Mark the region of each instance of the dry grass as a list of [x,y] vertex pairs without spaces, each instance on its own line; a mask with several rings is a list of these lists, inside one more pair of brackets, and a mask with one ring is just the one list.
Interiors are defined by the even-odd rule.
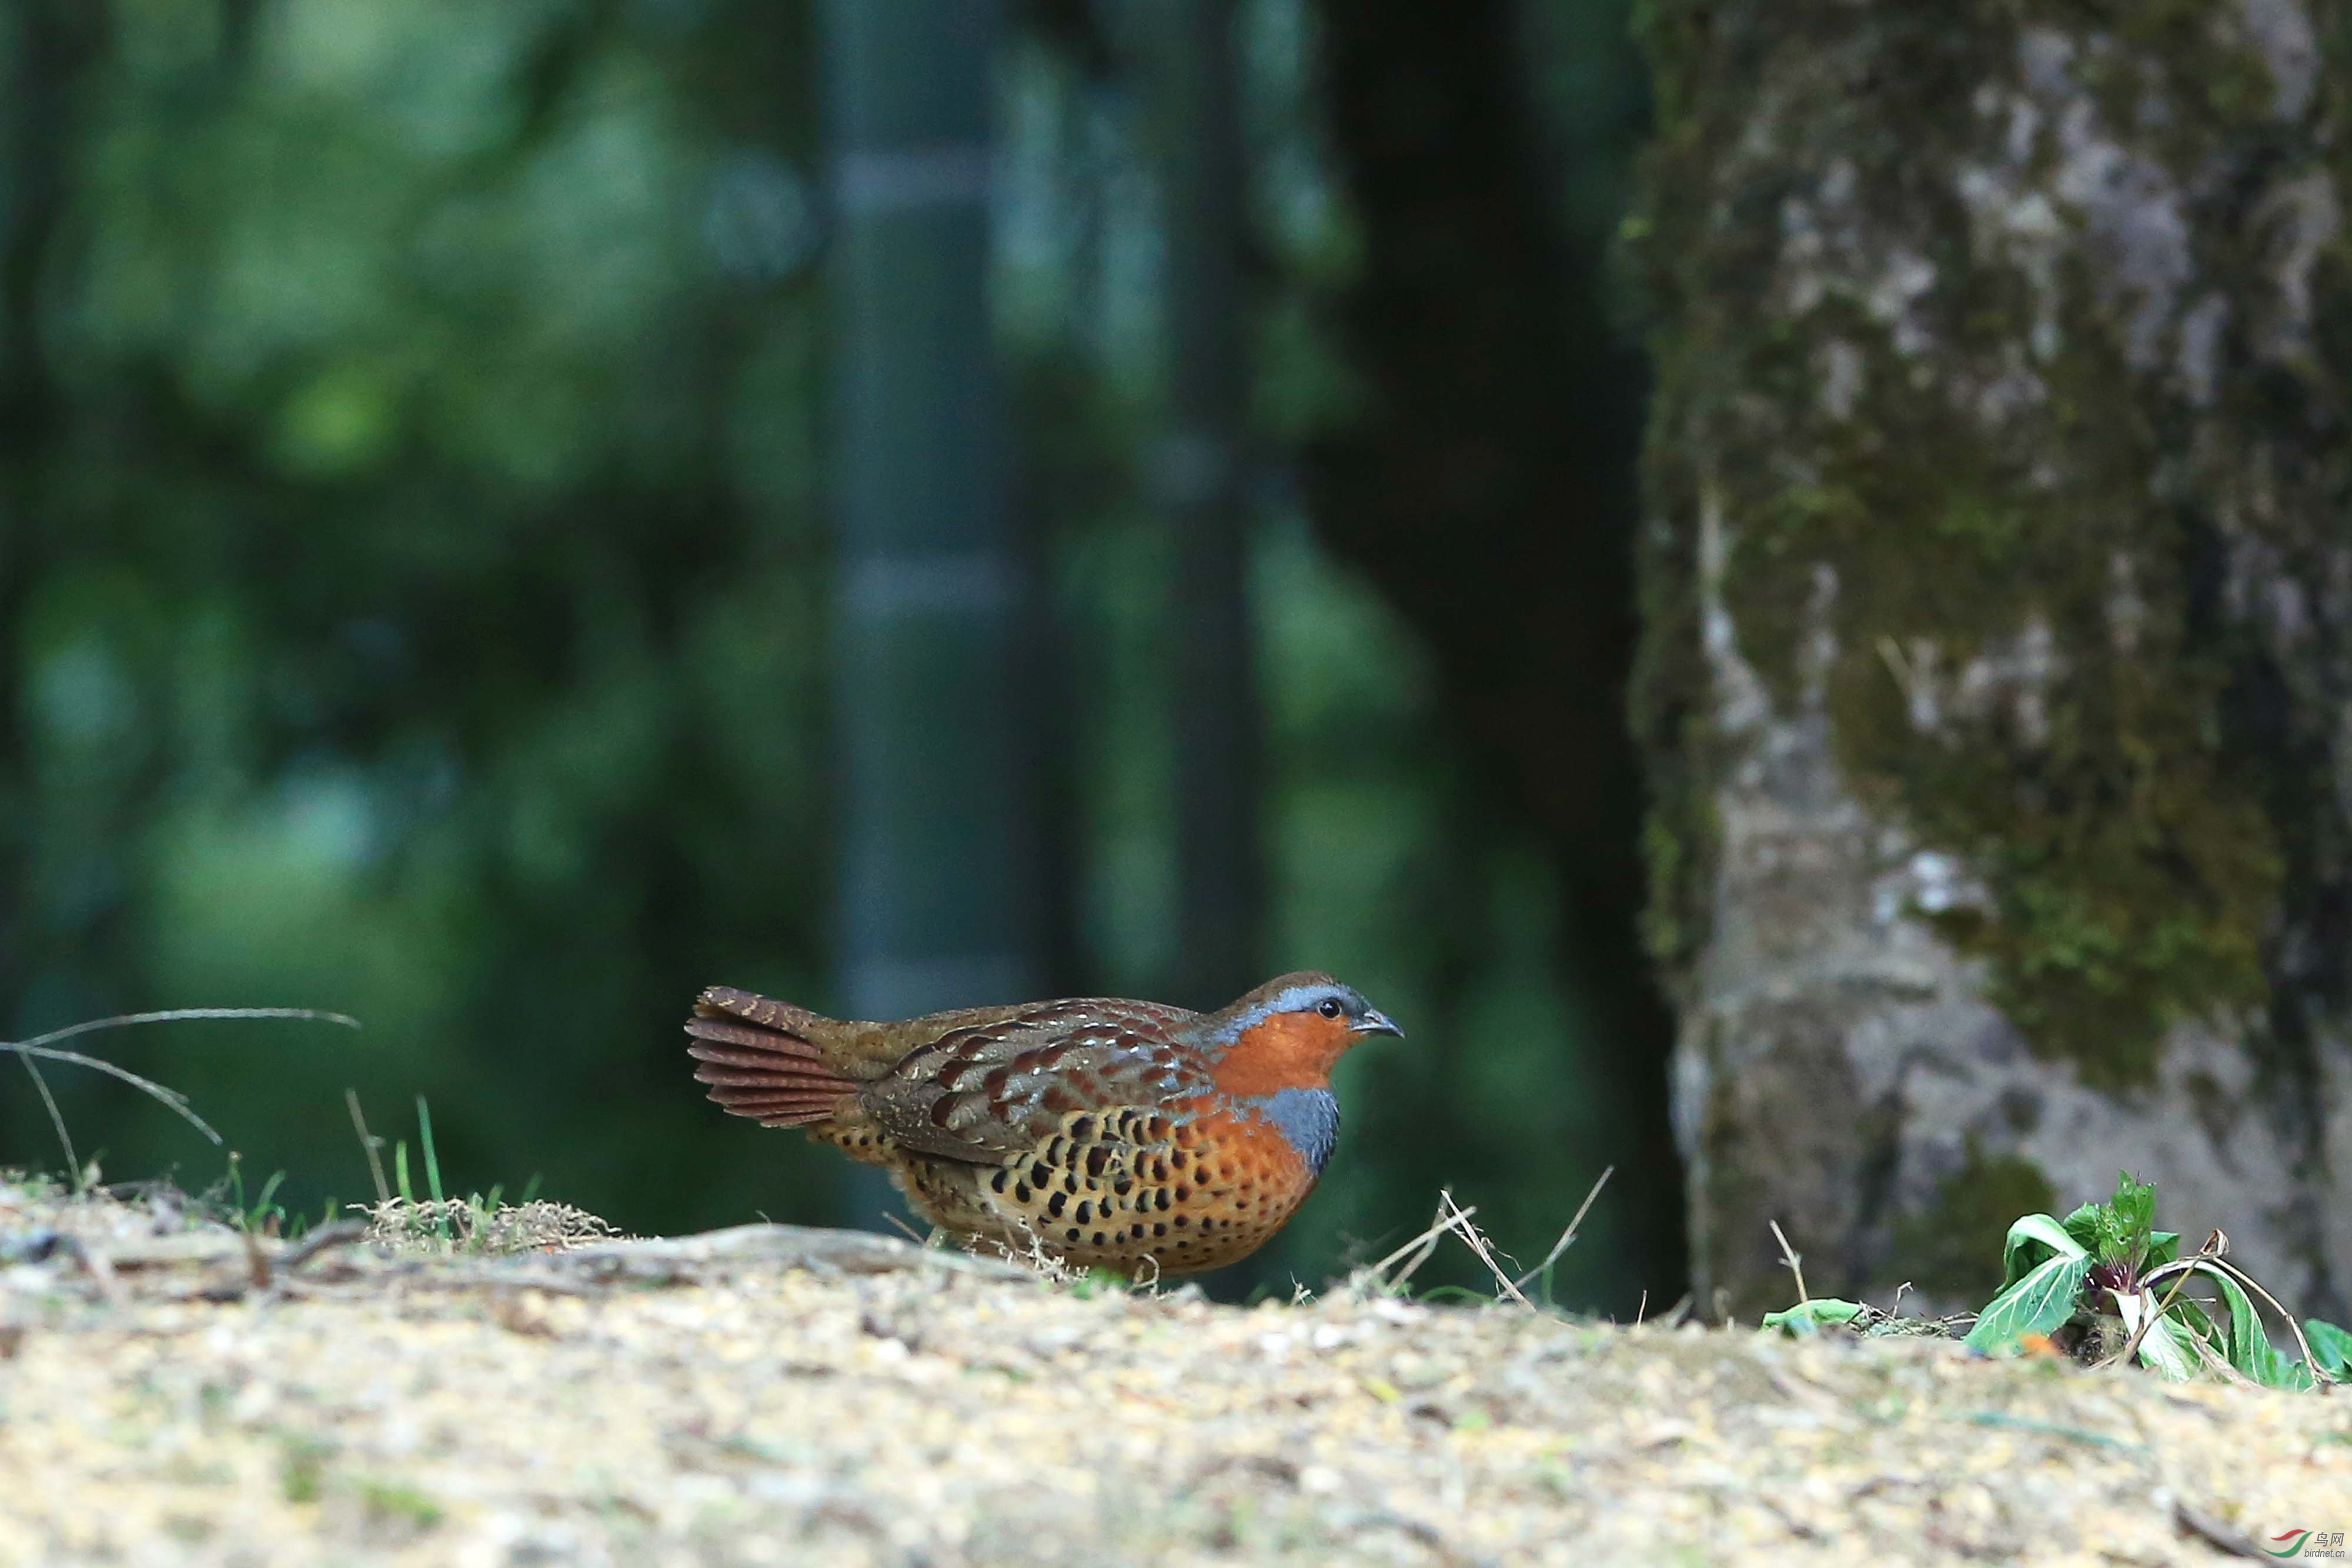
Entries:
[[879,1238],[760,1226],[673,1241],[602,1242],[508,1255],[422,1256],[346,1232],[316,1248],[247,1237],[157,1198],[126,1203],[0,1184],[0,1563],[1234,1563],[2192,1562],[2289,1528],[2352,1530],[2352,1407],[2340,1398],[2091,1374],[2052,1360],[1986,1364],[1941,1341],[1784,1340],[1696,1325],[1607,1328],[1513,1305],[1433,1309],[1392,1293],[1403,1260],[1319,1300],[1236,1310],[1181,1291],[1059,1289],[1018,1266]]
[[595,1243],[625,1239],[610,1223],[572,1206],[539,1199],[518,1206],[487,1204],[480,1199],[413,1200],[393,1197],[367,1208],[366,1241],[397,1251],[427,1256],[495,1256],[569,1251]]

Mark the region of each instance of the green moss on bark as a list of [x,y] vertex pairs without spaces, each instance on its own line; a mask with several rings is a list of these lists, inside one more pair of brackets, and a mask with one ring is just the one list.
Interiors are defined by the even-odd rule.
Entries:
[[[2265,945],[2281,902],[2284,852],[2261,760],[2223,755],[2223,712],[2237,653],[2209,602],[2212,521],[2184,470],[2196,417],[2170,380],[2187,300],[2264,297],[2264,251],[2218,214],[2195,214],[2198,245],[2157,364],[2128,361],[2138,290],[2120,288],[2077,229],[2047,276],[1993,255],[1957,193],[1956,171],[2000,162],[1980,91],[2023,91],[2018,27],[2040,24],[2084,40],[2066,67],[2111,133],[2189,193],[2217,148],[2258,149],[2278,136],[2270,72],[2251,52],[2216,47],[2216,6],[2176,0],[2123,8],[2015,0],[1894,17],[1843,5],[1660,4],[1648,15],[1666,118],[1648,173],[1652,201],[1638,237],[1675,327],[1663,339],[1652,504],[1681,537],[1695,530],[1699,486],[1715,486],[1734,543],[1722,590],[1739,647],[1785,715],[1818,696],[1850,788],[1926,844],[1960,853],[1988,894],[1989,906],[1933,915],[1958,946],[1989,961],[1989,993],[2040,1054],[2073,1061],[2088,1082],[2116,1087],[2147,1081],[2164,1030],[2178,1019],[2262,1004]],[[1656,821],[1654,939],[1669,963],[1688,955],[1704,914],[1712,843],[1696,797],[1714,787],[1706,746],[1662,718],[1690,712],[1706,685],[1695,613],[1653,620],[1653,639],[1686,639],[1685,657],[1653,653],[1640,705],[1656,753],[1674,758]],[[1895,308],[1846,262],[1819,264],[1815,301],[1790,308],[1790,233],[1810,222],[1888,277],[1898,256],[1927,283]],[[1693,571],[1686,547],[1654,540],[1652,605],[1672,601],[1656,576]],[[2031,195],[2061,152],[2046,113],[2020,191]],[[1841,205],[1822,196],[1832,166],[1850,167],[1852,196]]]
[[[1714,800],[1715,759],[1721,748],[1707,700],[1708,678],[1701,644],[1701,605],[1695,536],[1688,530],[1653,532],[1645,546],[1639,589],[1643,629],[1632,679],[1632,718],[1646,755],[1650,805],[1643,822],[1643,850],[1649,894],[1642,927],[1645,946],[1673,989],[1688,972],[1708,934],[1719,828]],[[1698,503],[1688,471],[1664,455],[1679,449],[1677,435],[1667,424],[1674,406],[1663,399],[1654,405],[1645,448],[1644,486],[1650,507],[1692,516]]]
[[2013,1155],[1990,1155],[1971,1138],[1962,1168],[1941,1185],[1930,1207],[1898,1223],[1884,1274],[1910,1281],[1931,1297],[1979,1303],[1989,1299],[2001,1281],[2006,1235],[2011,1223],[2024,1215],[2053,1212],[2057,1195],[2043,1172],[2033,1162]]

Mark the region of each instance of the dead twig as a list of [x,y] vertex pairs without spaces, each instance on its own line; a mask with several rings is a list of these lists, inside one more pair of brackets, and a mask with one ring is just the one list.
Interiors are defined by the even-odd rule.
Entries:
[[1613,1166],[1604,1168],[1572,1217],[1568,1226],[1551,1249],[1538,1264],[1517,1281],[1516,1290],[1522,1290],[1552,1266],[1576,1239],[1581,1222],[1613,1173]]
[[1486,1238],[1472,1222],[1473,1210],[1465,1209],[1454,1201],[1449,1190],[1441,1194],[1442,1213],[1445,1207],[1452,1209],[1451,1227],[1487,1269],[1510,1300],[1519,1305],[1532,1308],[1532,1304],[1503,1268]]
[[2252,1539],[2234,1530],[2218,1518],[2183,1500],[2176,1500],[2174,1506],[2175,1522],[2180,1531],[2229,1555],[2260,1560],[2268,1555]]
[[[324,1021],[355,1029],[361,1025],[348,1015],[318,1009],[271,1008],[173,1009],[78,1022],[21,1041],[0,1041],[0,1051],[14,1052],[29,1066],[36,1058],[92,1068],[132,1085],[182,1116],[215,1145],[224,1144],[221,1135],[193,1110],[184,1094],[104,1060],[56,1048],[58,1041],[89,1033],[118,1028],[181,1021],[278,1019]],[[45,1101],[48,1096],[45,1082],[41,1088]],[[62,1136],[62,1119],[57,1122]]]
[[[1445,1211],[1451,1205],[1451,1192],[1442,1193],[1438,1214],[1429,1228],[1374,1264],[1360,1271],[1360,1275],[1385,1291],[1393,1292],[1401,1289],[1433,1252],[1439,1239],[1454,1227]],[[1409,1259],[1392,1279],[1388,1272],[1391,1266]]]
[[1768,1221],[1780,1247],[1783,1260],[1794,1277],[1797,1291],[1797,1298],[1800,1303],[1811,1300],[1801,1270],[1801,1257],[1794,1250],[1777,1219]]
[[[2190,1277],[2194,1270],[2184,1268],[2161,1302],[2136,1326],[2125,1343],[2106,1364],[2129,1365],[2139,1346],[2157,1322],[2169,1310]],[[2211,1261],[2219,1257],[2217,1243],[2225,1248],[2227,1240],[2219,1230],[2213,1232],[2189,1262]]]
[[12,1051],[26,1059],[37,1058],[89,1067],[131,1084],[188,1122],[216,1146],[225,1143],[221,1135],[193,1110],[183,1094],[101,1059],[28,1041],[25,1042],[0,1042],[0,1051]]
[[370,1227],[360,1221],[343,1220],[316,1228],[284,1253],[278,1262],[282,1272],[293,1272],[323,1252],[362,1241],[368,1234]]
[[2230,1275],[2262,1299],[2286,1324],[2294,1337],[2305,1365],[2310,1369],[2315,1386],[2332,1381],[2319,1365],[2295,1318],[2263,1287],[2249,1274],[2224,1260],[2218,1249],[2209,1261]]
[[1882,635],[1876,641],[1876,651],[1892,675],[1908,707],[1915,702],[1916,677],[1899,645],[1891,636]]
[[345,1092],[347,1109],[369,1166],[380,1207],[390,1204],[392,1196],[380,1158],[383,1139],[370,1134],[355,1089],[347,1086]]
[[84,1178],[68,1128],[58,1105],[34,1058],[28,1053],[18,1057],[33,1082],[61,1145],[74,1192],[78,1197],[83,1189]]
[[20,1049],[54,1045],[58,1040],[111,1029],[163,1022],[254,1019],[294,1019],[329,1022],[356,1030],[362,1027],[357,1019],[341,1013],[320,1009],[285,1008],[206,1008],[169,1009],[121,1015],[76,1023],[39,1035],[22,1042],[0,1042],[0,1049]]
[[247,1283],[254,1291],[266,1291],[272,1286],[274,1275],[270,1260],[252,1231],[242,1229],[239,1233],[243,1242],[247,1270]]

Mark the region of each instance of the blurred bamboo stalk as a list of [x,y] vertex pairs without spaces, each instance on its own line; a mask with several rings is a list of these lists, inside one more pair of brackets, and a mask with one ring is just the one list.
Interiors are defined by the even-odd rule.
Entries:
[[[1000,15],[991,0],[829,0],[824,10],[835,216],[831,290],[838,580],[834,635],[840,843],[839,1000],[855,1016],[887,1018],[1034,994],[1039,908],[1033,691],[1017,677],[1026,620],[1038,612],[1008,501],[1007,393],[996,366],[987,294],[993,62]],[[878,1207],[879,1186],[856,1207]]]
[[1150,464],[1151,501],[1172,533],[1176,567],[1171,619],[1179,886],[1177,996],[1192,1005],[1216,1006],[1262,978],[1265,881],[1259,814],[1262,747],[1247,585],[1248,515],[1244,482],[1248,376],[1240,258],[1244,232],[1246,173],[1237,110],[1234,6],[1230,0],[1148,0],[1139,19],[1150,105],[1149,145],[1159,179],[1166,250],[1167,423]]

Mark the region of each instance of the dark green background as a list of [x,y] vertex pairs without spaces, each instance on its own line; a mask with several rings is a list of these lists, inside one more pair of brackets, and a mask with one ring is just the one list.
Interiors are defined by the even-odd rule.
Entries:
[[[646,1232],[839,1213],[840,1161],[720,1115],[689,1081],[676,1025],[697,987],[717,981],[832,1005],[835,889],[820,47],[807,7],[758,0],[14,0],[0,11],[7,109],[0,298],[0,1025],[12,1037],[133,1008],[250,1004],[332,1007],[367,1026],[191,1024],[97,1037],[95,1050],[180,1088],[298,1207],[368,1190],[341,1092],[355,1086],[381,1134],[414,1136],[414,1096],[426,1095],[451,1184],[541,1187]],[[1435,42],[1412,5],[1257,0],[1238,9],[1247,164],[1253,597],[1267,859],[1265,971],[1320,966],[1355,981],[1411,1033],[1344,1066],[1345,1132],[1324,1190],[1267,1257],[1265,1279],[1316,1281],[1417,1231],[1448,1183],[1513,1250],[1539,1254],[1607,1160],[1630,1161],[1562,1278],[1567,1299],[1618,1308],[1679,1285],[1678,1189],[1661,1151],[1663,1017],[1632,944],[1637,804],[1619,714],[1633,605],[1624,566],[1643,379],[1608,260],[1647,99],[1624,5],[1601,0],[1451,8]],[[1052,721],[1054,990],[1171,995],[1176,882],[1167,535],[1143,476],[1165,389],[1154,218],[1119,7],[1038,5],[1008,13],[997,107],[1003,168],[991,282],[1017,428],[1015,495],[1045,574],[1062,670]],[[59,1068],[49,1074],[76,1137],[113,1178],[217,1179],[223,1155],[121,1085]],[[0,1075],[0,1164],[56,1164],[55,1143],[28,1079]]]

